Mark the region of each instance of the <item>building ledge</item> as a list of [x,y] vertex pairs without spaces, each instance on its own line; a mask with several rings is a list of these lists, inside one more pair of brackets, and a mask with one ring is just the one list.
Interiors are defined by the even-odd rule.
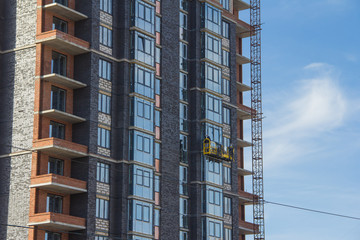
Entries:
[[238,64],[242,64],[240,65],[244,64],[247,64],[251,62],[250,59],[237,53],[236,56],[236,63]]
[[51,3],[44,6],[45,9],[53,12],[60,15],[61,16],[69,19],[75,21],[83,20],[88,18],[87,16],[75,10],[58,3]]
[[246,169],[242,168],[237,168],[239,175],[243,176],[252,175],[253,174],[252,171],[250,171]]
[[41,79],[44,80],[58,84],[68,87],[72,89],[76,89],[86,87],[87,85],[81,82],[64,76],[54,73],[50,74],[49,74],[41,76]]
[[33,150],[40,151],[50,155],[54,155],[61,156],[69,158],[74,158],[87,156],[88,150],[87,146],[82,145],[72,142],[61,139],[55,138],[45,138],[43,139],[35,140],[33,143]]
[[41,111],[40,114],[46,117],[47,117],[55,119],[59,119],[57,120],[68,122],[72,124],[78,123],[86,121],[86,119],[82,118],[72,114],[55,109],[51,109],[49,110]]
[[57,213],[49,212],[45,212],[47,213],[41,213],[35,214],[29,217],[29,226],[37,226],[43,229],[55,231],[58,230],[69,231],[82,230],[86,229],[85,224],[85,219],[68,215]]
[[237,90],[241,92],[250,91],[251,89],[251,87],[238,81],[237,82]]
[[77,55],[89,52],[89,48],[90,44],[87,42],[76,37],[58,30],[52,30],[50,31],[44,32],[36,36],[36,43],[42,43],[49,46],[57,49],[61,51],[66,52],[72,55]]
[[238,193],[239,203],[242,204],[246,205],[253,204],[253,200],[255,195],[252,194],[244,191],[243,190],[239,190]]
[[244,148],[245,147],[251,147],[252,145],[252,143],[239,138],[237,140],[237,146],[240,147]]
[[44,174],[46,175],[42,175],[36,176],[31,178],[31,183],[30,187],[32,188],[36,188],[43,189],[48,191],[57,192],[64,194],[74,194],[87,192],[86,186],[86,182],[76,179],[59,175],[53,174]]
[[253,111],[251,108],[241,104],[238,104],[237,107],[237,115],[238,119],[244,120],[251,119],[251,115]]
[[239,11],[249,9],[251,7],[250,4],[247,3],[242,0],[235,0],[233,1],[234,7],[237,11]]
[[256,234],[254,233],[258,232],[258,226],[252,223],[239,220],[239,230],[241,234],[246,234],[244,235],[252,234]]

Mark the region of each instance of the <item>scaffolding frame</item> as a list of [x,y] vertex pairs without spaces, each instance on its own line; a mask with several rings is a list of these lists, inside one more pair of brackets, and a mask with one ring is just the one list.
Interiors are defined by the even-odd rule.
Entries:
[[251,72],[251,108],[256,111],[252,111],[251,120],[252,148],[252,160],[253,182],[253,192],[254,196],[253,201],[253,212],[254,234],[254,240],[265,240],[264,213],[264,197],[263,174],[263,152],[262,129],[262,101],[261,78],[261,13],[260,0],[250,0],[250,23],[251,27],[250,46]]

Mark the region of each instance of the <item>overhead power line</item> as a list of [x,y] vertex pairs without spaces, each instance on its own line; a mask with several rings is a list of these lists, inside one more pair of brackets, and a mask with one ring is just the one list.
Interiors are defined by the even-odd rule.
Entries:
[[263,202],[270,204],[276,205],[284,207],[296,209],[305,211],[317,213],[329,215],[339,217],[351,219],[356,220],[360,220],[360,217],[357,217],[349,216],[341,214],[333,213],[325,211],[323,211],[312,209],[301,207],[291,205],[280,203],[269,201],[264,200],[266,201]]

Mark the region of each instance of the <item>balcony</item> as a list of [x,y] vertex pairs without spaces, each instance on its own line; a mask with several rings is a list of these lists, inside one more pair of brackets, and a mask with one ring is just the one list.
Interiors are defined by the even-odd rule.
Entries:
[[252,114],[254,110],[249,107],[245,106],[241,104],[238,104],[237,111],[237,115],[238,119],[243,120],[251,119],[251,114]]
[[258,225],[255,225],[255,224],[243,221],[240,220],[239,223],[239,228],[240,234],[246,234],[244,235],[251,234],[256,234],[254,233],[258,232]]
[[247,23],[239,19],[236,19],[236,33],[238,37],[242,38],[246,38],[251,36],[251,26]]
[[237,90],[241,92],[250,91],[251,89],[251,87],[238,81],[237,82]]
[[39,213],[29,217],[29,226],[37,226],[42,229],[53,231],[69,231],[82,230],[86,229],[85,224],[85,219],[68,215],[57,213],[49,212],[45,212],[47,213]]
[[86,119],[76,116],[72,114],[55,109],[51,109],[49,110],[41,111],[40,114],[46,117],[52,118],[55,119],[59,119],[57,120],[68,122],[72,124],[78,123],[86,121]]
[[82,145],[72,142],[61,139],[55,138],[43,138],[45,139],[40,139],[33,142],[33,150],[44,152],[45,154],[52,155],[59,155],[68,158],[74,158],[87,156],[88,149],[87,146]]
[[237,53],[236,56],[236,63],[241,65],[243,64],[247,64],[251,62],[250,59]]
[[76,21],[82,20],[87,18],[87,16],[75,10],[58,3],[51,3],[44,6],[44,9],[47,10],[51,11],[63,17],[67,18],[71,20]]
[[72,89],[76,89],[86,87],[87,85],[79,81],[54,73],[50,74],[48,74],[40,77],[42,78],[40,79],[44,80],[57,84],[59,84]]
[[239,175],[244,176],[252,175],[252,171],[246,170],[248,169],[241,168],[237,168],[238,172]]
[[247,3],[241,0],[235,0],[233,1],[234,7],[237,11],[239,11],[249,9],[251,7],[250,4]]
[[77,55],[89,52],[89,43],[85,41],[75,37],[69,34],[62,32],[58,30],[50,30],[52,31],[45,32],[37,35],[37,38],[36,43],[42,43],[49,46],[57,49],[64,52],[68,53],[72,55]]
[[238,191],[238,196],[239,202],[240,204],[244,204],[246,205],[251,204],[253,203],[253,199],[255,195],[252,194],[241,190]]
[[237,144],[238,146],[243,148],[246,147],[251,147],[252,145],[252,143],[239,138],[237,140]]
[[44,174],[46,175],[42,175],[36,176],[31,178],[31,183],[30,187],[33,188],[37,188],[49,191],[56,192],[64,194],[74,194],[87,192],[86,186],[86,182],[76,179],[59,175],[53,174]]

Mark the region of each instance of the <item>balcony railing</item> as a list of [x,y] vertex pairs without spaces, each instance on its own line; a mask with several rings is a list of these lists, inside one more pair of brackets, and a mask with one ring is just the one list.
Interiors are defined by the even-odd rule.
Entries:
[[43,213],[38,213],[33,215],[29,217],[29,226],[38,226],[42,229],[44,229],[52,231],[70,231],[81,230],[86,229],[85,223],[85,219],[83,218],[76,217],[59,213],[47,212]]
[[84,53],[89,52],[89,48],[90,44],[87,42],[83,40],[71,35],[58,30],[51,30],[37,35],[37,38],[36,43],[42,43],[49,46],[59,50],[70,54],[73,55],[83,54]]
[[87,192],[86,186],[86,182],[76,179],[64,176],[53,174],[44,174],[46,175],[42,175],[36,176],[31,178],[31,183],[30,187],[32,188],[36,188],[43,189],[48,191],[57,192],[65,194],[75,194],[80,193]]

